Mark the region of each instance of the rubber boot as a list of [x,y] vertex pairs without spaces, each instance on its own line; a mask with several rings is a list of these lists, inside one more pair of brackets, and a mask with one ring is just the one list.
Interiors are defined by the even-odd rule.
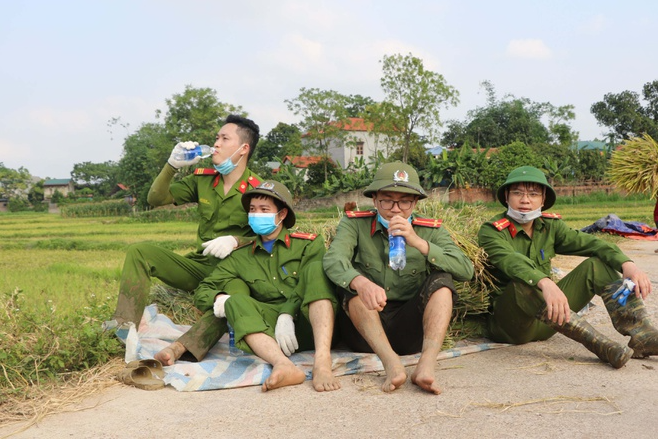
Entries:
[[629,347],[634,350],[633,358],[644,358],[649,356],[658,355],[658,330],[651,323],[644,305],[642,298],[637,298],[633,292],[627,296],[625,305],[619,304],[617,300],[611,297],[624,281],[620,280],[606,286],[600,294],[604,302],[613,324],[616,330],[623,335],[630,336]]
[[580,343],[597,356],[600,360],[610,364],[614,368],[618,369],[624,366],[629,360],[633,354],[633,350],[625,346],[615,342],[599,332],[585,320],[581,318],[574,312],[570,310],[570,322],[559,325],[548,319],[546,307],[536,316],[539,320],[558,332]]

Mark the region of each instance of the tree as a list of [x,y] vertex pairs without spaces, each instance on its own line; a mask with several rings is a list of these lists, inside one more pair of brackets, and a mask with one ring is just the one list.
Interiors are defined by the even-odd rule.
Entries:
[[533,166],[538,168],[542,168],[542,163],[530,147],[521,142],[514,142],[500,148],[497,152],[491,155],[487,166],[483,174],[484,181],[488,184],[490,188],[495,190],[504,183],[508,174],[514,169],[521,166]]
[[0,162],[0,198],[10,200],[14,198],[23,198],[23,192],[29,187],[31,176],[27,168],[21,167],[16,170],[6,167],[3,162]]
[[89,187],[97,196],[106,197],[110,195],[114,189],[117,183],[116,176],[119,167],[118,163],[112,161],[108,161],[103,163],[96,163],[86,162],[75,164],[71,173],[71,176],[78,185]]
[[638,93],[633,91],[625,91],[616,94],[612,93],[605,94],[603,100],[593,104],[590,110],[600,125],[607,127],[610,131],[607,136],[614,142],[640,136],[645,133],[654,138],[658,138],[658,80],[644,84],[642,95],[647,104],[643,107]]
[[363,118],[366,113],[367,113],[369,108],[376,104],[376,103],[371,97],[365,97],[358,94],[356,95],[350,95],[346,97],[346,109],[348,117],[357,118]]
[[389,112],[396,126],[396,131],[402,147],[402,162],[407,162],[413,141],[418,138],[414,136],[415,130],[422,130],[427,142],[434,143],[437,137],[437,130],[441,127],[440,108],[458,104],[458,91],[447,83],[442,75],[425,69],[422,60],[409,53],[406,57],[399,54],[382,57],[382,76],[380,83],[385,95],[385,101],[390,104]]
[[268,161],[274,160],[278,158],[281,159],[288,155],[294,156],[301,155],[302,150],[301,141],[301,134],[298,128],[294,125],[279,122],[259,143],[253,157],[258,160],[264,159]]
[[[325,158],[329,158],[329,149],[332,145],[340,147],[348,140],[348,132],[342,128],[347,122],[349,116],[346,110],[347,97],[333,90],[322,90],[315,88],[301,88],[300,93],[296,98],[285,101],[290,111],[303,118],[299,125],[312,151]],[[324,176],[326,182],[328,178],[328,169],[325,160]]]
[[[165,100],[168,108],[164,116],[164,126],[174,145],[179,142],[189,140],[207,144],[212,144],[223,119],[230,114],[247,115],[241,107],[223,103],[218,100],[216,91],[210,88],[194,88],[188,84],[182,94],[175,94],[169,99]],[[156,119],[162,115],[162,110],[156,110]]]

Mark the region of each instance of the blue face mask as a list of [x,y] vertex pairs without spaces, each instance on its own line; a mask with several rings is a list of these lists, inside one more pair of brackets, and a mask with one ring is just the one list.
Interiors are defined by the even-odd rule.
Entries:
[[238,163],[239,163],[245,155],[241,156],[237,163],[234,164],[231,159],[241,148],[238,148],[230,157],[224,160],[221,164],[217,165],[212,164],[216,170],[222,175],[227,175],[237,168]]
[[[378,211],[377,216],[377,218],[380,224],[386,228],[387,230],[389,227],[390,222],[382,217]],[[408,219],[408,222],[411,223],[412,221],[411,215]]]
[[264,236],[270,235],[273,231],[274,232],[280,223],[275,223],[276,213],[249,213],[248,216],[249,225],[256,234]]

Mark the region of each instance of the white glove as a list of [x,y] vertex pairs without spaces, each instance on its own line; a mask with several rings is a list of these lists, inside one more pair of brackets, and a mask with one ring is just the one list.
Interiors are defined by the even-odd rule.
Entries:
[[230,295],[226,294],[221,294],[216,297],[213,308],[213,312],[215,316],[219,318],[223,318],[226,317],[225,310],[225,303],[230,297]]
[[290,314],[284,314],[279,315],[275,328],[275,337],[279,346],[285,355],[288,356],[292,355],[299,346],[295,334],[295,330],[293,318]]
[[186,166],[194,165],[200,161],[202,157],[198,156],[190,160],[185,160],[183,155],[186,151],[191,150],[198,146],[198,142],[187,141],[178,143],[173,149],[168,161],[171,166],[177,169]]
[[202,243],[202,247],[204,247],[203,254],[205,256],[209,254],[217,258],[223,259],[226,257],[237,247],[238,243],[234,237],[229,235],[230,236],[222,236],[206,242]]

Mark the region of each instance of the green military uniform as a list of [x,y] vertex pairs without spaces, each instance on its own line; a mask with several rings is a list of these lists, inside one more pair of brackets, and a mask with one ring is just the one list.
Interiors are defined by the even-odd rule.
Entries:
[[[278,316],[283,313],[291,314],[296,321],[295,330],[300,350],[313,349],[313,336],[308,314],[309,304],[317,300],[329,299],[337,309],[337,301],[331,285],[325,275],[322,266],[322,258],[325,252],[324,239],[313,234],[291,233],[284,226],[274,243],[271,253],[265,249],[260,235],[253,244],[237,250],[219,264],[212,274],[201,282],[195,292],[195,306],[206,313],[191,329],[178,340],[200,361],[226,330],[226,320],[234,327],[236,346],[242,350],[252,352],[244,338],[247,334],[263,332],[273,337]],[[212,314],[214,301],[217,293],[225,293],[231,296],[225,303],[226,319],[216,317]]]
[[[479,244],[487,253],[492,275],[496,278],[498,289],[491,294],[491,313],[488,320],[488,337],[495,341],[518,344],[550,338],[556,331],[538,320],[536,316],[545,304],[542,294],[537,285],[540,280],[551,276],[551,260],[558,254],[590,257],[559,281],[558,285],[567,297],[571,309],[577,311],[586,305],[596,293],[619,278],[622,263],[630,260],[617,246],[585,233],[571,229],[562,221],[559,215],[546,213],[534,220],[532,237],[525,233],[520,224],[501,213],[482,225],[478,234]],[[546,194],[545,206],[551,207],[556,199],[552,187]],[[504,205],[504,191],[499,191],[499,198]]]
[[169,185],[177,170],[167,164],[153,183],[148,198],[149,203],[155,206],[165,205],[173,202],[177,205],[188,203],[197,203],[200,219],[197,233],[196,250],[184,256],[152,244],[142,243],[131,245],[127,252],[121,277],[118,301],[114,317],[118,324],[129,322],[139,323],[148,299],[150,288],[150,277],[156,277],[168,285],[180,289],[190,291],[194,290],[202,279],[209,275],[216,266],[218,259],[210,255],[204,256],[201,244],[220,236],[254,236],[248,224],[247,215],[241,204],[241,195],[251,187],[255,187],[260,183],[258,177],[247,168],[226,195],[221,180],[221,176],[216,170],[199,168],[191,175]]

